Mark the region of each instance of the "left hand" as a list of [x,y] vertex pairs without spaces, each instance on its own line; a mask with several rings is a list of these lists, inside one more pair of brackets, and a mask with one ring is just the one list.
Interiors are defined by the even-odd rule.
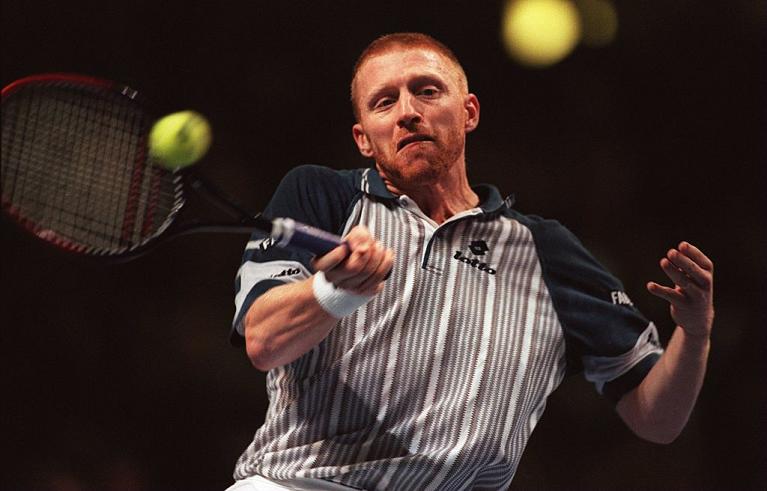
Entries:
[[697,337],[709,337],[712,328],[714,315],[713,300],[713,262],[696,247],[686,242],[681,242],[677,249],[670,249],[664,258],[659,261],[662,269],[674,284],[674,288],[663,286],[654,282],[648,282],[647,287],[648,291],[652,294],[666,300],[670,303],[670,311],[672,319],[690,336]]

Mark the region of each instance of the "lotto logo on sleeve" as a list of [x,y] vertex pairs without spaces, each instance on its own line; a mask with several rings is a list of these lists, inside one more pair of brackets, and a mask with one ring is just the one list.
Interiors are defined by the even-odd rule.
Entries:
[[290,276],[296,275],[300,273],[300,269],[296,268],[287,268],[289,269],[285,269],[278,273],[274,274],[271,275],[271,278],[276,278]]
[[616,305],[621,305],[634,306],[633,302],[631,301],[629,297],[625,292],[621,291],[612,291],[611,293],[612,303]]

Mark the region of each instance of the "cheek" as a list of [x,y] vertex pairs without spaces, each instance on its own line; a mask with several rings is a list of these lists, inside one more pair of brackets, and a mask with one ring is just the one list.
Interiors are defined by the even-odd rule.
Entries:
[[393,140],[391,133],[387,128],[379,127],[373,127],[368,133],[368,139],[371,145],[371,149],[377,152],[386,151],[390,148]]
[[437,125],[447,130],[448,132],[453,133],[457,131],[463,131],[465,124],[464,112],[452,108],[449,110],[442,111],[434,115],[433,122]]

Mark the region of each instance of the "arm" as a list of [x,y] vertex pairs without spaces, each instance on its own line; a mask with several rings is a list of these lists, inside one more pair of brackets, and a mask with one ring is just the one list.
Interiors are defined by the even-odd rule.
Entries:
[[[260,370],[265,371],[291,362],[310,350],[325,338],[339,320],[322,308],[315,298],[312,286],[316,274],[306,280],[273,288],[262,295],[252,304],[245,317],[244,326],[247,354],[253,365]],[[383,289],[383,281],[392,266],[393,252],[384,248],[373,239],[365,227],[357,226],[346,236],[346,244],[335,249],[314,261],[314,268],[325,273],[325,278],[337,287],[359,295],[373,296]]]
[[670,313],[677,326],[665,352],[638,387],[629,392],[619,401],[616,409],[623,420],[638,436],[657,443],[670,443],[681,433],[693,408],[703,382],[710,344],[709,338],[714,318],[713,299],[713,263],[700,250],[688,243],[682,242],[677,249],[671,249],[660,262],[661,268],[675,284],[673,288],[650,282],[647,286],[649,292],[670,302]]

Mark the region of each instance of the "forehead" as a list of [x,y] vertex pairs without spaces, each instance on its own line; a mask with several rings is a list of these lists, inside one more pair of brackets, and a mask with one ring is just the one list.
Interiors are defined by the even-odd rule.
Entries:
[[356,79],[357,89],[362,96],[383,86],[406,81],[412,77],[430,76],[440,79],[449,84],[455,84],[459,86],[459,72],[453,61],[433,49],[416,47],[404,49],[388,51],[372,56],[365,61],[359,70]]

